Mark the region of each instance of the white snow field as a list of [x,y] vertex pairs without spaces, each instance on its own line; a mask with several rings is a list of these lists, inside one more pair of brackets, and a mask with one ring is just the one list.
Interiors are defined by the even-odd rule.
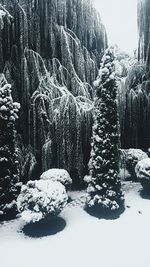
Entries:
[[25,225],[21,218],[19,218],[9,222],[0,223],[0,267],[150,267],[150,200],[142,198],[139,193],[140,185],[136,184],[126,183],[124,187],[125,188],[126,208],[125,212],[118,219],[110,220],[100,219],[93,217],[84,211],[82,207],[83,207],[85,199],[85,192],[75,192],[71,193],[72,200],[61,214],[60,216],[66,221],[66,227],[61,231],[54,235],[37,238],[32,238],[19,231]]

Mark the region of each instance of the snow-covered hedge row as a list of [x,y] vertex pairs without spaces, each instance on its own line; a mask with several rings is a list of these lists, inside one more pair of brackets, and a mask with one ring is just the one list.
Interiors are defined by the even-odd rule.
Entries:
[[50,169],[46,171],[40,176],[40,179],[44,180],[48,180],[57,181],[61,183],[68,189],[68,187],[72,184],[72,180],[69,174],[66,170],[62,169]]
[[145,158],[147,159],[144,159],[138,162],[135,168],[135,171],[138,179],[141,183],[142,187],[143,185],[144,190],[150,190],[150,158]]
[[145,152],[140,149],[129,149],[127,150],[123,150],[121,151],[121,155],[122,161],[124,161],[126,169],[127,169],[131,176],[131,179],[135,180],[136,179],[137,179],[135,171],[135,167],[138,162],[144,159],[148,158],[148,156]]
[[27,222],[33,222],[38,221],[48,216],[48,215],[55,216],[59,214],[65,206],[67,203],[68,197],[65,188],[60,182],[45,180],[37,180],[35,181],[30,181],[25,185],[22,186],[21,192],[17,200],[17,203],[18,211],[21,212],[22,218]]

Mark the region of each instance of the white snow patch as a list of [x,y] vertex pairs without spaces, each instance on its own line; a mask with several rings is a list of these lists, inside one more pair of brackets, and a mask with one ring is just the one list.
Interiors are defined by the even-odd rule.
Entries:
[[56,169],[50,169],[44,172],[40,177],[40,179],[45,180],[50,180],[57,181],[63,184],[64,186],[72,184],[72,180],[69,174],[66,170],[62,169],[58,169],[54,168]]
[[150,181],[150,158],[146,158],[138,162],[135,168],[135,171],[137,176],[139,180],[143,180],[144,179],[148,181]]
[[[119,219],[111,220],[98,219],[87,214],[82,208],[78,207],[64,210],[60,215],[67,221],[67,227],[61,232],[53,236],[45,237],[41,239],[36,239],[26,238],[23,234],[17,232],[23,225],[22,219],[17,219],[13,221],[6,222],[0,226],[0,249],[1,267],[42,267],[50,267],[48,266],[57,267],[63,266],[68,267],[92,267],[100,266],[105,267],[150,267],[149,247],[150,233],[149,229],[150,221],[150,200],[145,200],[140,197],[138,192],[140,188],[139,184],[135,184],[125,183],[126,196],[126,206],[130,207],[121,215]],[[73,193],[74,197],[78,196],[78,193]]]

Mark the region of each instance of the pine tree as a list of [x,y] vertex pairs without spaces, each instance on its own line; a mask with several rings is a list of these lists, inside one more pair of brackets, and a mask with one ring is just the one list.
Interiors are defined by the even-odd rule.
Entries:
[[12,209],[15,200],[17,196],[17,189],[16,184],[18,181],[18,174],[16,157],[15,152],[15,122],[18,117],[17,115],[19,108],[19,104],[13,101],[11,94],[11,85],[7,83],[7,81],[2,73],[0,76],[0,213],[1,215],[6,213]]
[[108,48],[105,53],[102,59],[101,67],[99,73],[98,78],[95,83],[95,86],[97,89],[95,101],[95,118],[93,128],[92,142],[91,157],[89,163],[89,167],[91,179],[89,181],[87,192],[87,207],[90,208],[94,207],[96,209],[105,211],[118,210],[123,200],[123,197],[121,189],[121,184],[119,176],[119,138],[118,121],[117,98],[117,84],[115,72],[115,63],[114,48]]

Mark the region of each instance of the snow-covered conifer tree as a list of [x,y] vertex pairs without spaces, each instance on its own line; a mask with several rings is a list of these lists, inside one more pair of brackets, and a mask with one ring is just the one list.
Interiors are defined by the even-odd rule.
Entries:
[[20,104],[13,102],[11,94],[11,85],[7,83],[7,81],[2,73],[0,76],[0,214],[4,214],[11,209],[14,203],[17,196],[17,191],[16,184],[18,180],[17,163],[15,153],[15,122],[18,117],[17,115],[19,108]]
[[94,84],[97,89],[95,101],[95,119],[93,127],[92,145],[90,162],[89,163],[89,167],[91,179],[89,181],[87,192],[87,207],[90,208],[94,207],[99,210],[114,210],[119,209],[121,202],[122,204],[123,197],[121,189],[121,184],[119,176],[119,137],[118,122],[117,99],[117,87],[115,71],[115,63],[114,48],[108,48],[103,56],[101,66],[98,77]]

